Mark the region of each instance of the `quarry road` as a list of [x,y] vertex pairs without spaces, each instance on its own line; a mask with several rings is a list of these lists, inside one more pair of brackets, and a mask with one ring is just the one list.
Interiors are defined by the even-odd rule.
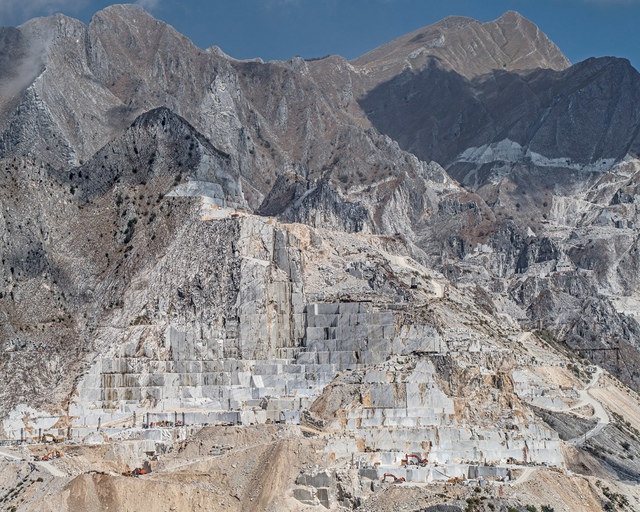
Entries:
[[68,475],[59,470],[49,463],[47,462],[35,462],[36,465],[42,468],[47,471],[51,474],[56,477],[67,477]]
[[534,471],[538,469],[539,468],[533,467],[529,467],[525,468],[522,474],[513,482],[511,483],[514,485],[518,485],[523,483],[527,481],[533,473]]
[[583,435],[570,440],[566,441],[567,444],[575,446],[582,446],[586,440],[598,434],[604,427],[610,423],[610,419],[608,414],[600,401],[593,397],[588,391],[596,384],[603,373],[603,371],[599,366],[589,384],[584,389],[579,392],[580,400],[579,404],[576,404],[572,409],[577,407],[579,405],[587,404],[592,406],[594,410],[594,416],[598,422],[595,427]]
[[18,460],[23,460],[23,458],[10,454],[7,453],[3,451],[0,451],[0,456],[4,456],[11,459]]
[[[47,462],[34,462],[34,464],[38,466],[47,471],[54,476],[59,477],[67,477],[68,475],[59,470]],[[5,456],[12,459],[19,460],[24,460],[23,458],[12,455],[2,451],[0,451],[0,456]]]
[[436,298],[443,298],[444,296],[444,288],[441,284],[434,280],[432,280],[431,283],[434,288],[434,291],[436,295]]
[[[186,462],[172,466],[165,467],[160,469],[155,472],[156,474],[160,473],[164,473],[180,468],[216,459],[221,457],[223,455],[214,455],[202,458],[190,460]],[[239,452],[241,452],[254,449],[262,446],[274,444],[275,441],[269,441],[265,442],[230,450],[228,453],[236,454]]]
[[570,408],[566,408],[550,406],[536,405],[538,407],[551,411],[566,413],[573,410],[589,405],[593,407],[594,413],[593,417],[598,420],[594,428],[582,435],[564,442],[572,446],[582,446],[585,441],[596,435],[604,429],[610,422],[609,416],[601,402],[590,394],[590,389],[595,386],[604,372],[599,366],[595,372],[587,386],[578,392],[579,396],[578,402]]

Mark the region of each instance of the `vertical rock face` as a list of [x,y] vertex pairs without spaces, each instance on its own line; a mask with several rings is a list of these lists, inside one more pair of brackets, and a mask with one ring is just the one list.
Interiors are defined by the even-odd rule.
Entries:
[[0,155],[5,158],[18,154],[28,157],[40,159],[43,154],[45,162],[63,169],[78,163],[75,152],[56,123],[48,106],[38,94],[35,84],[26,90],[19,105],[10,120],[0,142]]
[[[27,40],[32,51],[40,50],[44,69],[35,84],[37,94],[48,105],[53,121],[77,156],[76,162],[69,163],[77,165],[77,161],[89,159],[96,151],[123,131],[132,119],[131,113],[127,111],[126,106],[97,80],[91,68],[87,53],[89,42],[87,27],[82,23],[62,15],[58,15],[48,18],[39,18],[32,20],[19,28]],[[39,157],[46,160],[46,152]]]
[[29,85],[42,70],[41,56],[35,56],[34,51],[30,46],[24,34],[18,29],[11,27],[1,27],[0,32],[0,46],[3,50],[0,56],[0,69],[1,73],[0,84],[0,91],[2,102],[2,113],[5,114],[7,107],[6,101],[9,100],[21,90]]

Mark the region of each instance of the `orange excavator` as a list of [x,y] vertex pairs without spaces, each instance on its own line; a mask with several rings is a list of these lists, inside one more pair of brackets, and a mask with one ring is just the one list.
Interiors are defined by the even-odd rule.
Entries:
[[408,463],[409,465],[409,458],[412,457],[416,459],[416,464],[422,467],[424,467],[427,465],[428,461],[427,459],[423,459],[418,456],[419,455],[410,454],[406,454],[407,465]]
[[138,476],[147,474],[147,471],[143,469],[139,468],[136,468],[132,471],[127,471],[122,473],[123,476],[130,477],[138,477]]
[[395,475],[391,474],[384,474],[384,475],[381,480],[381,482],[385,482],[387,477],[390,477],[394,479],[393,481],[394,485],[396,483],[401,483],[405,482],[405,478],[402,477],[398,478]]
[[63,457],[62,453],[56,450],[51,452],[41,458],[37,456],[33,458],[35,459],[33,460],[40,461],[46,461],[54,459]]

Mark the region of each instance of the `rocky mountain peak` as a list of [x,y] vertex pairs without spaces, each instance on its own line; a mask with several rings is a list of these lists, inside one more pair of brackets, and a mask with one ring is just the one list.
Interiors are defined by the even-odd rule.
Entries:
[[[463,16],[449,16],[432,25],[432,26],[436,26],[445,30],[454,29],[461,29],[477,21],[472,18]],[[431,27],[426,27],[427,30]],[[425,30],[424,28],[419,30]]]
[[536,26],[532,22],[523,16],[518,12],[513,10],[509,10],[497,19],[494,21],[499,25],[503,25],[507,26],[512,24],[519,28],[522,24],[527,25],[531,25]]
[[568,68],[571,63],[555,44],[532,22],[515,11],[509,11],[498,19],[482,25],[491,30],[495,24],[499,26],[504,35],[507,45],[503,47],[503,52],[511,56],[511,62],[504,67],[514,69],[528,69],[538,67],[560,70]]
[[99,20],[105,20],[118,18],[128,20],[132,23],[136,23],[142,21],[150,21],[164,24],[164,23],[156,19],[142,7],[136,4],[112,4],[94,14],[90,22],[90,24]]
[[376,79],[378,83],[400,72],[407,64],[414,70],[422,69],[427,66],[431,59],[435,58],[445,67],[451,69],[468,78],[488,73],[496,69],[523,69],[546,68],[560,70],[569,67],[570,63],[555,44],[533,23],[514,11],[509,11],[495,21],[484,23],[465,17],[452,16],[434,24],[403,36],[351,61],[354,66],[360,66],[378,72]]

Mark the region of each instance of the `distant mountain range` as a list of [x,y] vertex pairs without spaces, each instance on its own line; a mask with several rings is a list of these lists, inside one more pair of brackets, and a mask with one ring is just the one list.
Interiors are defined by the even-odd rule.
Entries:
[[[492,315],[509,315],[523,325],[546,325],[575,348],[620,347],[634,368],[639,368],[640,326],[635,319],[640,282],[637,205],[640,167],[640,75],[625,59],[592,59],[573,65],[535,25],[513,11],[488,24],[455,16],[400,38],[349,62],[338,55],[311,61],[295,58],[288,61],[235,60],[216,47],[204,50],[136,5],[113,5],[97,13],[88,25],[61,15],[32,20],[17,28],[0,28],[0,158],[3,165],[1,239],[3,252],[0,309],[5,316],[5,337],[14,346],[56,352],[60,368],[29,377],[39,358],[1,359],[7,373],[24,372],[28,384],[18,393],[1,383],[3,396],[24,397],[30,388],[70,389],[73,372],[66,376],[69,365],[80,364],[84,350],[97,352],[104,319],[127,300],[132,280],[192,218],[170,204],[178,198],[206,197],[215,203],[337,231],[360,232],[403,238],[415,258],[446,275],[454,285],[482,288]],[[614,359],[604,363],[634,387],[640,384],[638,371],[623,373]]]

